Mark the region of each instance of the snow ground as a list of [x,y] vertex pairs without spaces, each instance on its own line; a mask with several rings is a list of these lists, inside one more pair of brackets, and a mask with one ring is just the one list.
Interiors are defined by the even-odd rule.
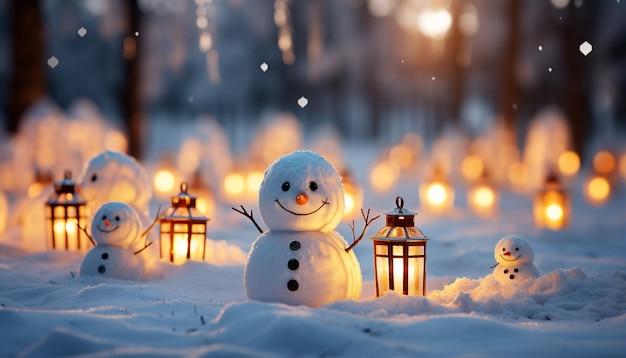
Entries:
[[[456,209],[443,218],[430,215],[419,208],[415,180],[402,182],[390,193],[377,194],[365,185],[365,207],[378,214],[393,209],[395,195],[402,195],[409,210],[417,211],[416,224],[431,240],[428,244],[427,297],[408,297],[392,294],[374,298],[372,243],[365,239],[354,249],[363,271],[364,287],[360,301],[342,301],[316,309],[247,301],[243,292],[243,271],[246,255],[258,232],[246,218],[230,210],[230,204],[222,204],[209,224],[208,262],[189,262],[179,267],[156,260],[148,264],[149,277],[140,282],[77,276],[83,253],[29,250],[16,228],[9,228],[0,238],[0,356],[48,357],[53,356],[239,356],[243,357],[330,356],[452,356],[623,357],[626,353],[626,233],[624,185],[604,208],[588,207],[577,189],[573,193],[573,222],[568,229],[557,232],[533,228],[530,197],[504,192],[498,217],[486,220],[476,218],[466,209],[463,186],[457,186]],[[526,236],[535,253],[534,262],[542,275],[536,280],[512,287],[502,287],[490,276],[494,246],[502,236],[514,233]],[[360,156],[354,167],[355,176],[363,182],[374,153],[359,149]],[[349,241],[352,235],[347,223],[343,221],[336,230]],[[370,234],[383,224],[379,220],[370,227]]]

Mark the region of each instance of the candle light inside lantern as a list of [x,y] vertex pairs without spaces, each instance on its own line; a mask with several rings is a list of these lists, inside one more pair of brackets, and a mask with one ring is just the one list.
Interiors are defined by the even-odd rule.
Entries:
[[160,219],[160,232],[161,258],[169,261],[175,264],[181,264],[188,260],[204,260],[205,254],[206,228],[206,224],[209,219],[200,213],[196,207],[197,197],[187,194],[188,184],[184,182],[180,185],[181,192],[176,196],[172,197],[172,205],[168,210],[164,212]]
[[611,186],[609,180],[604,176],[596,173],[587,180],[584,185],[584,196],[587,202],[595,206],[601,206],[605,204],[608,200],[610,196],[611,192]]
[[439,165],[435,165],[429,179],[421,184],[419,188],[420,200],[422,205],[431,212],[441,214],[447,212],[452,209],[454,201],[454,190],[449,183],[441,166]]
[[570,199],[569,194],[566,190],[562,189],[556,176],[552,175],[548,177],[545,188],[537,193],[534,202],[534,217],[536,226],[540,228],[545,227],[554,230],[559,230],[569,225],[570,207]]
[[48,224],[49,247],[52,249],[61,249],[78,251],[82,251],[86,250],[88,245],[86,236],[78,226],[85,228],[86,205],[86,201],[79,193],[75,192],[75,184],[71,179],[71,173],[66,171],[63,180],[56,182],[54,186],[55,192],[49,198],[46,203],[46,220]]

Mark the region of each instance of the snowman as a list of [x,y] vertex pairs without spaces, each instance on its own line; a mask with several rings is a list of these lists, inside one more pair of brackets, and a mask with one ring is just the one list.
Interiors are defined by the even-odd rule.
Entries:
[[102,205],[97,211],[91,225],[92,240],[95,246],[86,255],[81,264],[80,271],[81,276],[95,276],[99,275],[114,278],[130,280],[140,280],[144,273],[145,265],[143,256],[130,248],[137,246],[143,236],[140,231],[142,227],[138,214],[130,205],[120,202],[109,202]]
[[[340,176],[332,165],[317,153],[306,151],[297,151],[279,158],[267,168],[259,190],[258,203],[262,220],[270,230],[263,232],[252,217],[252,211],[248,214],[242,206],[242,211],[234,209],[251,219],[261,234],[252,245],[244,270],[244,282],[246,297],[254,300],[317,307],[341,300],[360,298],[362,279],[360,267],[356,257],[341,235],[334,230],[341,220],[344,209],[344,192]],[[364,215],[366,225],[361,236],[355,243],[363,237],[369,221]]]
[[493,274],[499,283],[504,284],[509,284],[515,282],[520,282],[532,278],[538,277],[539,273],[532,261],[534,256],[533,250],[523,236],[517,235],[508,235],[499,240],[494,249],[494,257],[497,262],[495,266]]
[[85,162],[78,180],[78,185],[87,202],[89,212],[93,214],[104,203],[115,201],[126,203],[137,212],[144,227],[148,226],[151,221],[149,214],[149,202],[151,198],[151,188],[149,179],[144,169],[134,158],[119,152],[105,150]]

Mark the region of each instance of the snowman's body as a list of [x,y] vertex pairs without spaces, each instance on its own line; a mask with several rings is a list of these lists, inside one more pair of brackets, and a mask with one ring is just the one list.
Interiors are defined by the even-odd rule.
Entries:
[[359,264],[353,251],[345,252],[346,242],[334,229],[340,221],[344,210],[344,192],[340,177],[331,164],[314,152],[297,151],[280,158],[267,168],[259,193],[259,209],[264,222],[270,230],[262,234],[252,245],[244,271],[244,282],[247,297],[255,300],[316,307],[345,299],[359,299],[361,291],[362,278]]
[[260,236],[253,244],[246,266],[245,274],[246,290],[248,298],[261,301],[280,302],[292,305],[303,305],[315,307],[349,298],[359,299],[361,289],[361,270],[354,254],[345,252],[346,242],[338,233],[317,231],[299,232],[274,232],[270,231]]
[[110,202],[102,205],[95,214],[91,226],[92,237],[96,244],[85,256],[80,266],[80,275],[102,276],[130,280],[139,280],[144,275],[145,267],[145,261],[142,255],[135,253],[133,247],[140,246],[142,225],[139,217],[135,210],[129,205],[121,202]]
[[539,273],[533,262],[534,254],[532,249],[526,240],[522,236],[516,235],[511,235],[502,238],[496,245],[494,251],[494,257],[497,261],[497,265],[494,269],[493,274],[499,283],[504,284],[510,284],[538,277]]

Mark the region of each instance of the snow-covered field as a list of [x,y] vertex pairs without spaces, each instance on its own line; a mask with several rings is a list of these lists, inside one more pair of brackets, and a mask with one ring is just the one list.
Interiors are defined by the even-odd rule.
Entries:
[[[626,353],[626,205],[623,189],[603,208],[587,207],[577,186],[573,194],[573,222],[567,230],[553,231],[534,229],[530,198],[505,192],[501,200],[501,211],[495,219],[477,219],[466,208],[462,185],[457,188],[457,207],[444,218],[430,215],[419,208],[416,182],[401,182],[392,193],[376,194],[366,187],[365,206],[380,214],[393,209],[395,195],[403,195],[407,208],[419,212],[415,224],[432,238],[428,245],[427,297],[408,297],[395,294],[374,298],[372,242],[364,239],[355,249],[363,273],[364,285],[361,299],[337,302],[317,309],[246,300],[243,287],[243,269],[247,252],[258,233],[251,223],[222,203],[215,219],[209,222],[208,262],[189,262],[179,267],[156,260],[148,263],[148,278],[140,282],[77,275],[84,254],[58,251],[29,252],[12,227],[0,238],[0,356],[206,356],[448,356],[623,357]],[[525,235],[535,253],[534,263],[542,276],[505,289],[491,276],[494,245],[502,236],[513,233]],[[345,221],[336,229],[350,242],[352,233]],[[369,235],[383,224],[379,220],[370,227]],[[360,179],[367,168],[356,168]]]

